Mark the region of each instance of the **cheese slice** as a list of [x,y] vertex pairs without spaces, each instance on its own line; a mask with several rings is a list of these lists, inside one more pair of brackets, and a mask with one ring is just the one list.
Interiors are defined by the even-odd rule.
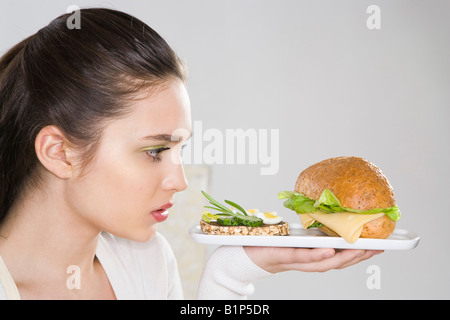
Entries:
[[316,221],[321,223],[331,229],[345,239],[347,242],[352,243],[359,239],[363,229],[363,225],[376,219],[383,216],[385,213],[369,214],[359,214],[346,212],[334,213],[315,212],[317,213],[311,213],[299,214],[301,220],[304,228],[305,229]]

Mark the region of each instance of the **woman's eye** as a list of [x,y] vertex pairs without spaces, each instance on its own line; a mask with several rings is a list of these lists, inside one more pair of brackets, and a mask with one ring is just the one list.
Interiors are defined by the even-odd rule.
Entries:
[[144,150],[146,154],[150,157],[151,160],[157,162],[161,161],[160,154],[162,152],[171,148],[167,147],[156,147],[158,148],[153,148]]

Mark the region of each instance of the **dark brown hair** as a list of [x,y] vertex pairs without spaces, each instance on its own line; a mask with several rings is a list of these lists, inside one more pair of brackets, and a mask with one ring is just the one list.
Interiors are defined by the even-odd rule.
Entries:
[[80,29],[68,29],[67,20],[72,14],[63,14],[33,35],[20,42],[6,53],[0,60],[0,221],[5,217],[8,211],[23,189],[38,180],[36,173],[39,162],[35,153],[34,144],[37,135],[42,128],[48,125],[55,125],[63,132],[68,140],[85,151],[85,162],[91,157],[99,143],[105,120],[116,118],[128,113],[127,103],[142,90],[163,85],[170,79],[177,78],[184,80],[185,76],[181,62],[163,38],[142,21],[122,12],[102,8],[80,9]]

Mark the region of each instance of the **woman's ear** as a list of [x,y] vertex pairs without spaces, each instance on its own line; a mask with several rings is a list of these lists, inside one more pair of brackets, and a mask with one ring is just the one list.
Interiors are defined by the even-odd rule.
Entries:
[[35,140],[35,151],[38,158],[42,165],[49,171],[61,179],[67,179],[71,177],[73,172],[73,167],[70,161],[70,151],[68,142],[61,130],[57,126],[50,125],[41,129]]

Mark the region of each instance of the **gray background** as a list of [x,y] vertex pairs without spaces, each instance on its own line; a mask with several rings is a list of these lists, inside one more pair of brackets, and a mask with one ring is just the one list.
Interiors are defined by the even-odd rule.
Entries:
[[[292,189],[297,176],[302,169],[325,158],[342,155],[358,155],[371,160],[385,172],[394,188],[403,217],[397,227],[418,232],[422,238],[418,247],[412,251],[387,252],[368,261],[344,270],[319,273],[288,272],[255,283],[256,291],[252,299],[318,299],[322,298],[391,299],[450,298],[450,240],[447,229],[450,222],[450,214],[447,204],[449,192],[450,83],[450,1],[365,1],[361,0],[347,1],[199,1],[10,1],[0,0],[0,53],[45,25],[73,3],[81,7],[104,6],[125,11],[140,18],[160,33],[172,46],[189,67],[188,87],[193,108],[193,120],[202,122],[204,128],[280,129],[280,169],[276,175],[262,176],[258,165],[213,165],[211,192],[220,199],[231,199],[246,206],[279,211],[288,221],[298,222],[298,218],[284,208],[276,196],[278,191]],[[375,4],[381,7],[381,30],[369,30],[366,26],[367,6]],[[374,263],[381,269],[381,289],[369,290],[366,285],[368,267]]]

